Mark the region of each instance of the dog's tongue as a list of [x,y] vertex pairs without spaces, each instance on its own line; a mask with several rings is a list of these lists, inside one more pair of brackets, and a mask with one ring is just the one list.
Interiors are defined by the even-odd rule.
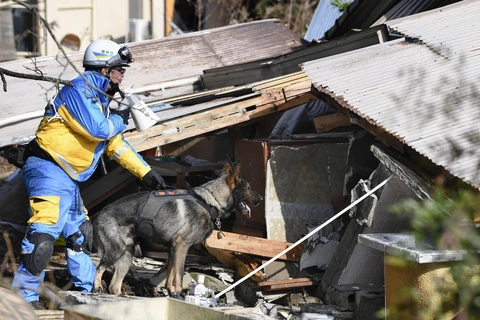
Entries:
[[247,210],[248,212],[247,216],[249,217],[247,218],[251,218],[251,210],[249,206],[244,202],[242,200],[241,205],[241,206]]

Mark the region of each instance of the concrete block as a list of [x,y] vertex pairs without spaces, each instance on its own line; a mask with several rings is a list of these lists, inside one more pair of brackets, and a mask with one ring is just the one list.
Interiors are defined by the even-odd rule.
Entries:
[[358,291],[357,291],[355,294],[355,301],[354,314],[356,320],[369,320],[377,318],[376,314],[380,311],[385,308],[385,292]]
[[361,292],[373,294],[384,294],[384,287],[382,286],[365,284],[363,285],[340,285],[332,286],[328,289],[327,294],[325,299],[327,304],[335,307],[340,310],[345,311],[351,311],[355,310],[355,304],[357,292]]

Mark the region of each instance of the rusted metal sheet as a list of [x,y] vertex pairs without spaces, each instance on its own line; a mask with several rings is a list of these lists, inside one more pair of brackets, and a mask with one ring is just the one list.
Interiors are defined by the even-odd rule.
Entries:
[[403,34],[412,40],[401,39],[335,56],[305,63],[303,69],[317,89],[329,95],[343,106],[375,125],[382,128],[436,164],[446,168],[449,172],[476,187],[480,188],[480,150],[477,145],[480,138],[480,96],[478,92],[478,85],[480,69],[480,43],[477,36],[478,21],[480,21],[480,1],[464,1],[459,3],[428,12],[392,21],[386,24],[395,32]]

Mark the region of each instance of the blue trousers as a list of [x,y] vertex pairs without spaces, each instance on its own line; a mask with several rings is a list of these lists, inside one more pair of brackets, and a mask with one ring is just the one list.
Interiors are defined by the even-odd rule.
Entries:
[[[66,238],[78,231],[80,226],[87,219],[87,213],[80,196],[78,182],[74,181],[64,172],[62,168],[52,162],[31,156],[27,160],[23,168],[24,180],[29,196],[30,204],[29,208],[31,217],[28,222],[28,234],[42,233],[50,235],[56,240],[60,236]],[[89,255],[83,252],[77,252],[66,248],[66,254],[67,268],[72,282],[80,291],[91,292],[95,275],[95,267]],[[27,302],[39,300],[39,287],[43,284],[45,272],[43,270],[39,276],[32,275],[21,262],[14,277],[12,284],[13,289],[19,292]],[[25,237],[22,242],[22,254],[31,254],[35,246]],[[76,243],[82,244],[84,240],[83,235],[77,239]]]

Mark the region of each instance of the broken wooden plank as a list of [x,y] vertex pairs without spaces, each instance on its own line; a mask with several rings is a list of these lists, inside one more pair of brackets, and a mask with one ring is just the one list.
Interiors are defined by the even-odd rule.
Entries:
[[[150,143],[149,144],[149,139],[154,139],[159,140],[157,136],[173,136],[179,133],[183,130],[197,126],[215,119],[222,119],[222,118],[232,114],[242,114],[242,110],[251,106],[262,103],[264,101],[263,97],[259,96],[242,102],[237,102],[231,105],[216,108],[206,112],[186,115],[180,118],[162,122],[143,132],[133,132],[125,133],[124,136],[133,147],[138,151],[148,147],[144,145],[148,143],[150,147],[164,145],[161,141]],[[169,141],[172,142],[182,140],[186,138],[195,136],[195,133],[184,138],[175,139],[175,141]]]
[[194,137],[190,138],[174,143],[169,144],[162,147],[162,154],[173,156],[178,156],[187,150],[192,147],[206,138],[205,136],[196,136],[198,137]]
[[296,72],[288,75],[282,76],[275,78],[262,81],[252,84],[252,87],[255,91],[268,89],[269,88],[274,87],[297,80],[301,79],[305,79],[306,75],[303,71],[299,71],[301,72]]
[[[282,284],[274,285],[263,287],[265,291],[272,291],[287,290],[312,286],[317,284],[316,282],[312,281],[308,281],[304,282],[295,282]],[[294,280],[296,279],[291,279]]]
[[[259,260],[245,254],[226,250],[222,250],[210,247],[205,247],[208,253],[217,259],[217,261],[223,265],[228,266],[234,267],[235,273],[238,277],[242,277],[248,274],[259,267],[261,263]],[[257,282],[264,282],[267,278],[266,274],[261,270],[253,274],[250,278],[251,280]]]
[[[208,238],[206,240],[204,245],[211,248],[220,249],[271,258],[275,256],[287,248],[292,245],[292,243],[255,237],[240,234],[225,232],[221,232],[226,236],[218,240],[218,231],[213,231],[212,235]],[[285,254],[279,257],[279,260],[300,261],[303,249],[301,246],[297,246]]]
[[[156,147],[218,130],[224,128],[256,119],[270,114],[288,109],[317,99],[311,92],[311,81],[303,74],[298,74],[293,77],[280,80],[276,83],[268,85],[266,83],[260,96],[250,95],[229,100],[222,102],[212,109],[200,111],[193,114],[186,114],[182,117],[167,120],[149,129],[142,132],[134,132],[126,133],[125,137],[130,144],[138,151]],[[202,106],[198,106],[199,110]]]
[[326,115],[319,117],[317,117],[313,119],[316,131],[318,133],[326,132],[338,127],[350,126],[351,125],[349,117],[341,113],[335,113],[333,114]]
[[64,318],[64,311],[62,310],[34,310],[35,314],[38,320],[63,320]]
[[[289,99],[286,103],[282,100],[268,103],[257,107],[252,110],[240,110],[233,112],[236,108],[232,109],[232,106],[222,107],[228,109],[230,114],[217,118],[213,118],[218,110],[213,110],[206,114],[201,116],[207,118],[212,118],[208,121],[195,122],[199,120],[198,115],[187,116],[188,119],[175,120],[155,126],[159,128],[166,126],[162,135],[162,130],[158,130],[158,136],[153,137],[145,131],[145,135],[126,135],[127,141],[137,150],[142,150],[164,145],[195,136],[202,135],[206,133],[215,131],[224,128],[256,119],[271,114],[289,109],[316,99],[314,95],[308,93],[294,98]],[[188,127],[178,127],[181,123],[188,121],[194,122]],[[174,131],[174,133],[164,134],[169,131]],[[225,111],[224,109],[219,111]]]
[[260,282],[257,284],[259,287],[266,286],[278,285],[285,284],[298,283],[307,282],[311,282],[311,279],[309,278],[303,277],[305,278],[295,278],[282,280],[272,281],[268,281]]

